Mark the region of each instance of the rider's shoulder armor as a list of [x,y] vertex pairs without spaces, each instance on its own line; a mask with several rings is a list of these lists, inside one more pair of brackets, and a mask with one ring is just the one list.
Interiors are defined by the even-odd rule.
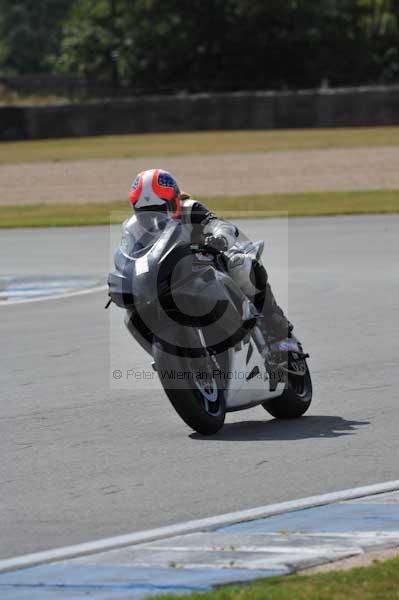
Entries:
[[189,225],[204,225],[211,219],[216,217],[206,206],[199,202],[191,198],[182,200],[182,216],[183,222]]
[[202,203],[190,198],[182,200],[182,219],[184,223],[192,227],[198,233],[209,234],[217,236],[223,236],[227,241],[230,248],[235,242],[238,235],[238,229],[232,224],[220,219]]

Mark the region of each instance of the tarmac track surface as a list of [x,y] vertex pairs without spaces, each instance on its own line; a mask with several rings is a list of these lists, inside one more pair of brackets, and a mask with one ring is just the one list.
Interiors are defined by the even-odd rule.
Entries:
[[[314,402],[307,416],[294,422],[273,421],[262,407],[228,415],[224,429],[214,438],[203,438],[191,432],[174,413],[158,383],[152,391],[143,391],[129,382],[111,383],[111,369],[128,364],[137,369],[148,367],[148,359],[123,329],[121,310],[104,311],[105,293],[25,304],[0,307],[1,355],[0,388],[0,486],[1,558],[285,500],[398,478],[399,435],[398,431],[399,339],[397,335],[399,216],[383,216],[299,219],[285,220],[242,221],[239,226],[253,239],[266,239],[265,260],[277,298],[289,314],[310,355],[314,384]],[[112,237],[107,228],[2,231],[0,238],[0,274],[77,274],[104,275],[108,269]]]

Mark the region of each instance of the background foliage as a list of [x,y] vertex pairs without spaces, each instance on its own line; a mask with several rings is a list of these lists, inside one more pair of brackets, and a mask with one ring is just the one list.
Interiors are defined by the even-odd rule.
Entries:
[[0,0],[0,74],[44,73],[65,73],[110,85],[115,91],[121,86],[128,86],[139,92],[269,89],[316,87],[327,82],[332,86],[377,83],[399,83],[399,0],[241,0]]

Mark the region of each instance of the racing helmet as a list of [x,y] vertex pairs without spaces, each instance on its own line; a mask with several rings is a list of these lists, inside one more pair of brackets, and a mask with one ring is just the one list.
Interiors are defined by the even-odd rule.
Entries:
[[139,220],[148,212],[158,212],[177,220],[181,214],[181,196],[179,187],[173,176],[167,171],[160,169],[151,169],[142,172],[137,175],[132,184],[129,198],[130,202],[134,209],[135,213]]

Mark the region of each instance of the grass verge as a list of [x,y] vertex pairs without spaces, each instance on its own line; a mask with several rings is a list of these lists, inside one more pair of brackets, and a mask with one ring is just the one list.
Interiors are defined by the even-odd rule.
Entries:
[[[233,197],[214,197],[201,199],[220,216],[227,219],[242,218],[264,218],[282,216],[324,216],[358,214],[399,213],[399,191],[358,191],[354,192],[329,192],[274,195],[264,195]],[[106,203],[93,203],[79,204],[71,203],[0,206],[0,228],[62,226],[101,225],[120,222],[132,212],[126,200]]]
[[399,127],[358,128],[287,130],[225,131],[126,135],[89,137],[15,142],[0,142],[0,164],[61,161],[108,158],[130,158],[209,154],[222,154],[240,152],[259,152],[331,148],[348,148],[399,145]]
[[[349,571],[339,571],[307,576],[298,575],[283,577],[275,577],[262,580],[247,586],[228,586],[209,593],[194,593],[189,596],[190,600],[349,600],[399,600],[399,557],[382,562],[376,561],[372,566],[353,569]],[[188,596],[161,595],[153,598],[167,600],[177,600]]]

